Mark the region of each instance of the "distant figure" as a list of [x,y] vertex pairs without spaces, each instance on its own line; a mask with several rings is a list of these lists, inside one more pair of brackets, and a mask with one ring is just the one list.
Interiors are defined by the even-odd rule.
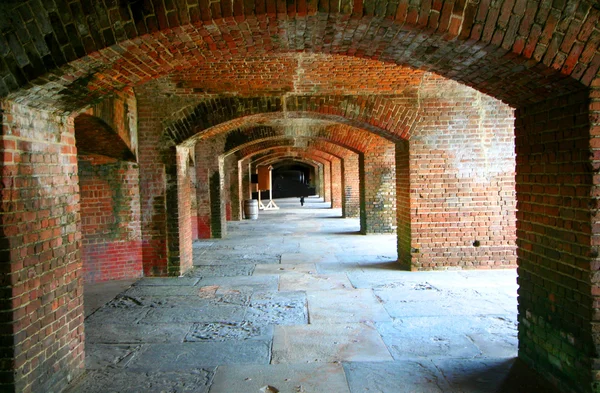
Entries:
[[301,196],[300,199],[301,206],[305,205],[304,204],[304,196]]

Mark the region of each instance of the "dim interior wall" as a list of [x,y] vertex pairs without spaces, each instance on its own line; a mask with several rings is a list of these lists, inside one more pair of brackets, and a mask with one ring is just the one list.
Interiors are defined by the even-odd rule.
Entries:
[[406,270],[413,270],[412,261],[412,238],[411,203],[410,170],[410,162],[409,141],[401,141],[395,145],[396,175],[396,192],[397,236],[397,246],[398,262],[401,267]]
[[89,283],[110,280],[128,279],[141,277],[143,273],[141,229],[141,217],[139,193],[139,172],[137,164],[122,161],[108,160],[104,157],[79,155],[78,165],[81,211],[81,228],[82,238],[81,257],[83,262],[84,280]]
[[411,270],[442,269],[449,267],[476,268],[491,268],[514,267],[516,263],[515,230],[514,162],[514,118],[512,109],[499,101],[454,82],[435,77],[424,80],[420,95],[422,110],[420,121],[415,126],[410,142],[410,178],[412,255]]
[[0,292],[2,319],[0,342],[0,390],[22,392],[46,392],[63,390],[68,382],[82,373],[84,365],[84,335],[83,282],[81,257],[80,209],[77,162],[77,153],[75,145],[73,119],[30,108],[5,101],[0,103],[0,114],[2,125],[2,206],[0,242],[3,257],[0,266],[2,270]]

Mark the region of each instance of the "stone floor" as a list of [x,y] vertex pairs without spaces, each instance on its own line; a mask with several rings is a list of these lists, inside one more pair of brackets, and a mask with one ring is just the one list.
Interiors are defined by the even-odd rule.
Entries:
[[443,392],[525,392],[552,391],[514,359],[517,353],[516,278],[515,270],[487,271],[409,272],[397,271],[394,235],[358,235],[359,220],[339,218],[340,212],[312,196],[301,208],[298,199],[279,200],[280,210],[260,213],[258,220],[228,223],[229,237],[221,240],[202,240],[194,243],[194,270],[181,278],[145,278],[133,283],[107,283],[85,287],[86,312],[86,375],[74,382],[68,393],[145,392],[272,393]]

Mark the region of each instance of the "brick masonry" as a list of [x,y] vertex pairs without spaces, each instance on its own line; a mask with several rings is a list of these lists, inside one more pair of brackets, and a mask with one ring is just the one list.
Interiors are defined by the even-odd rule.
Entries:
[[83,273],[80,253],[81,243],[78,174],[73,119],[13,104],[2,102],[2,152],[3,156],[2,211],[2,278],[1,291],[3,320],[1,341],[2,353],[0,391],[45,392],[62,389],[66,381],[77,377],[84,369],[83,318]]
[[83,273],[85,282],[94,282],[119,279],[139,278],[143,275],[142,256],[141,225],[139,191],[139,171],[136,164],[108,159],[101,156],[89,156],[78,154],[78,171],[80,192],[81,226],[82,241],[81,256],[83,263]]
[[[550,380],[566,389],[580,392],[597,391],[596,359],[594,322],[597,318],[592,295],[598,292],[589,279],[597,275],[597,245],[592,242],[592,231],[589,207],[597,208],[592,186],[592,174],[589,170],[590,140],[590,104],[586,91],[553,99],[517,110],[515,127],[517,164],[516,168],[518,208],[517,237],[519,264],[519,356],[545,375]],[[545,345],[537,345],[542,339]]]
[[[494,155],[494,147],[508,143],[505,132],[506,111],[482,96],[462,93],[446,102],[426,91],[432,72],[478,89],[516,108],[517,261],[520,275],[520,356],[567,391],[600,392],[596,349],[598,310],[596,171],[599,50],[598,9],[592,2],[511,0],[469,2],[439,1],[250,2],[149,0],[144,2],[34,0],[0,3],[0,97],[10,99],[3,104],[3,205],[3,249],[6,256],[3,310],[20,333],[1,336],[9,359],[3,362],[6,389],[41,392],[61,389],[80,369],[83,359],[81,308],[81,234],[77,227],[79,208],[73,119],[66,116],[99,106],[105,97],[136,93],[138,114],[142,251],[145,275],[179,274],[191,230],[178,225],[187,213],[187,202],[178,195],[188,187],[175,146],[206,130],[206,138],[236,129],[294,117],[321,122],[317,129],[334,128],[324,137],[363,155],[363,176],[367,168],[369,142],[358,128],[395,142],[396,225],[410,235],[410,268],[445,268],[443,258],[462,267],[492,267],[491,259],[501,260],[500,266],[515,265],[510,222],[515,210],[508,168],[484,173],[480,169],[502,166],[510,157]],[[456,219],[447,239],[433,237],[435,222],[421,220],[430,216],[444,229]],[[480,123],[472,124],[452,111],[463,105]],[[52,330],[53,340],[40,341],[37,320]],[[399,254],[409,256],[407,236],[399,236]],[[18,228],[20,222],[48,225],[50,229]],[[96,116],[115,131],[114,117]],[[398,145],[409,140],[408,159]],[[335,139],[337,135],[355,135],[356,141]],[[375,192],[362,187],[362,201]],[[224,180],[210,176],[219,190]],[[324,165],[316,164],[324,181]],[[438,91],[458,92],[443,86]]]

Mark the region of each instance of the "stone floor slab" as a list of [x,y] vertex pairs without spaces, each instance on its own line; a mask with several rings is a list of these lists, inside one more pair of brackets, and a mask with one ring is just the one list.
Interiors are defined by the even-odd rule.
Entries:
[[364,324],[351,323],[347,324],[333,324],[290,326],[275,326],[271,364],[294,363],[356,361],[389,361],[393,360],[380,336],[374,327]]
[[144,318],[140,319],[140,323],[148,324],[167,323],[207,322],[218,322],[223,321],[238,322],[243,320],[245,312],[245,306],[241,306],[237,305],[212,303],[206,302],[203,306],[191,307],[186,306],[170,308],[156,308],[150,309]]
[[117,295],[130,287],[138,280],[115,280],[113,281],[94,283],[85,283],[84,294],[84,301],[85,317],[87,317],[113,299]]
[[194,393],[207,393],[214,374],[214,368],[211,369],[202,369],[190,370],[186,372],[138,372],[130,370],[110,369],[88,371],[84,378],[74,386],[64,393],[120,393],[161,392]]
[[147,277],[139,280],[133,285],[140,286],[191,286],[196,285],[199,280],[198,278],[190,277]]
[[285,253],[281,255],[281,264],[296,264],[319,263],[327,263],[338,262],[337,258],[334,254],[330,254],[322,253],[324,254],[310,253]]
[[[433,362],[443,375],[448,382],[452,392],[461,393],[488,393],[491,391],[497,391],[497,387],[501,386],[509,373],[511,367],[514,362],[512,358],[488,359],[434,359]],[[515,393],[519,392],[518,389]]]
[[174,296],[198,296],[198,287],[192,286],[160,286],[156,285],[154,286],[133,286],[123,293],[128,296],[137,297],[146,297],[153,296],[151,297]]
[[469,328],[470,320],[459,317],[412,317],[408,318],[397,319],[390,323],[376,323],[377,328],[395,360],[414,359],[429,359],[439,357],[462,358],[471,358],[483,355],[479,349],[467,335],[466,332]]
[[198,285],[199,287],[218,286],[217,294],[230,292],[234,291],[241,292],[272,291],[276,291],[278,287],[278,276],[274,275],[270,276],[265,275],[261,276],[247,276],[225,277],[211,277],[202,279]]
[[281,275],[279,282],[279,291],[316,291],[340,289],[349,289],[353,288],[352,285],[345,274],[328,274],[316,275],[296,273],[289,273],[291,274]]
[[347,378],[351,393],[377,392],[378,393],[445,393],[450,392],[449,386],[442,375],[429,360],[418,361],[370,362],[354,362],[344,363],[343,365]]
[[272,392],[291,393],[350,393],[342,365],[337,364],[280,364],[276,365],[224,366],[218,367],[210,393],[260,393],[268,386],[273,387]]
[[261,324],[272,325],[299,325],[308,323],[307,301],[305,292],[297,291],[299,292],[259,292],[252,295],[251,301],[246,313],[245,319],[259,325]]
[[254,269],[255,264],[233,264],[229,265],[213,265],[195,266],[191,271],[186,274],[186,276],[191,277],[203,278],[210,277],[223,277],[246,276],[251,275]]
[[391,318],[384,308],[378,301],[370,289],[345,289],[341,290],[319,291],[308,291],[307,296],[310,324],[360,322],[387,321],[391,322]]
[[313,262],[312,264],[276,264],[278,265],[270,264],[257,264],[254,270],[253,276],[264,275],[278,275],[292,273],[317,274],[317,270],[316,266]]
[[86,352],[85,365],[87,370],[103,369],[107,367],[125,367],[142,349],[142,345],[128,344],[109,345],[105,344],[96,344],[88,343],[86,346]]
[[197,323],[192,326],[185,338],[185,342],[199,342],[220,341],[243,340],[257,340],[268,341],[272,340],[273,334],[273,327],[269,325],[258,324],[248,321],[240,322],[225,322]]
[[86,343],[102,343],[106,344],[113,343],[154,343],[177,342],[183,342],[185,337],[192,327],[192,323],[183,324],[171,323],[135,324],[109,324],[105,323],[91,324],[86,324]]
[[144,349],[128,364],[128,368],[147,371],[180,371],[221,365],[238,364],[268,364],[270,357],[270,341],[247,340],[245,341],[215,342],[190,342],[174,344],[147,344]]
[[374,293],[380,300],[389,314],[393,318],[410,317],[452,316],[457,315],[501,315],[507,312],[503,309],[499,309],[491,299],[487,299],[480,296],[473,296],[467,297],[468,289],[463,291],[466,296],[450,296],[442,291],[423,291],[420,300],[410,300],[416,298],[407,297],[406,293],[398,288],[391,289],[375,290]]

